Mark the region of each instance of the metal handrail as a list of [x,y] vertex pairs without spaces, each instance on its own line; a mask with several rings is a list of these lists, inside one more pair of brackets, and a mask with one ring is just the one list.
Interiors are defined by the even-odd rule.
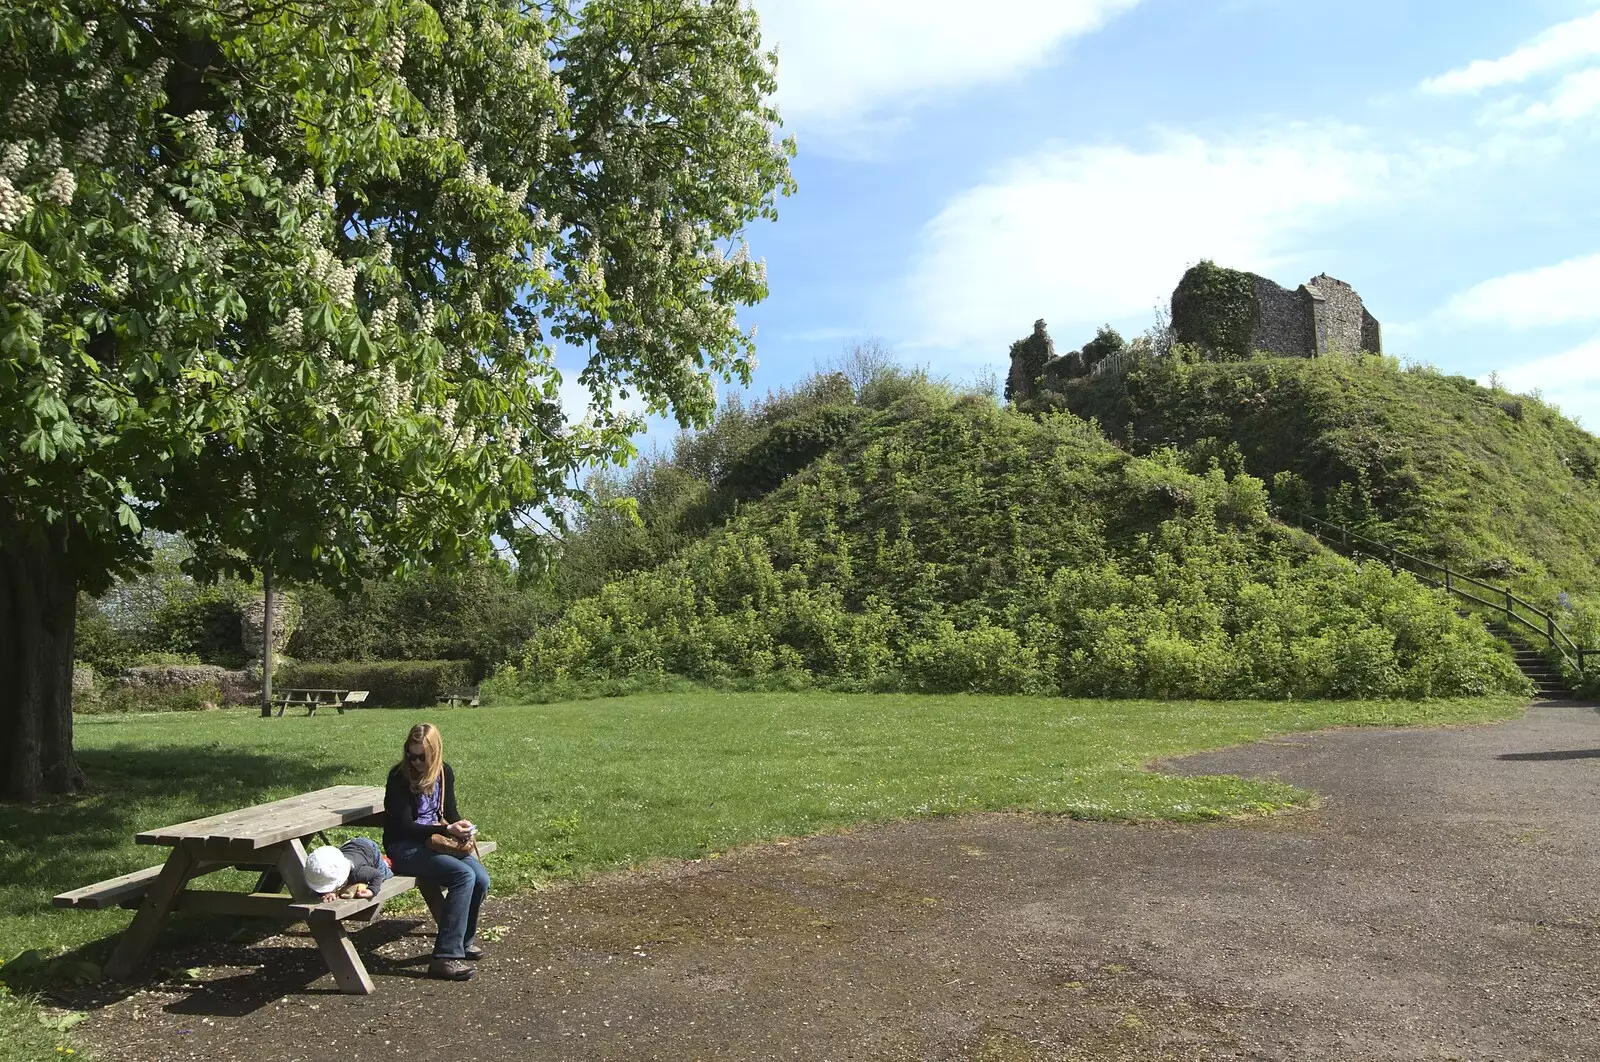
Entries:
[[[1586,657],[1600,654],[1600,650],[1584,648],[1576,644],[1550,613],[1518,596],[1510,588],[1497,586],[1425,559],[1405,553],[1388,544],[1379,542],[1347,528],[1273,502],[1270,507],[1275,515],[1287,515],[1304,526],[1307,522],[1315,526],[1306,528],[1321,541],[1325,539],[1318,527],[1338,532],[1339,542],[1347,547],[1354,543],[1363,543],[1375,548],[1374,558],[1386,557],[1392,569],[1398,568],[1403,561],[1420,578],[1451,593],[1505,613],[1509,620],[1515,620],[1548,641],[1581,678],[1586,678]],[[1479,597],[1457,585],[1463,582],[1485,590],[1496,596],[1494,600]],[[1519,605],[1544,621],[1542,627],[1516,612]],[[1443,574],[1443,580],[1431,578],[1414,568],[1425,568]]]

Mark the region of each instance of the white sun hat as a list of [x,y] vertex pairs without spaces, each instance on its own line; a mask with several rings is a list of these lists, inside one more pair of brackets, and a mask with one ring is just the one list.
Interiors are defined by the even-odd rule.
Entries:
[[352,865],[348,858],[337,848],[330,846],[322,846],[310,853],[304,868],[305,877],[309,886],[319,894],[332,892],[344,886],[351,872]]

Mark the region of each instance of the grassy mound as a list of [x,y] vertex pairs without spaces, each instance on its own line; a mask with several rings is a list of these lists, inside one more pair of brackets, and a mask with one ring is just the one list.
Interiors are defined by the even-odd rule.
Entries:
[[1458,618],[1441,596],[1376,564],[1358,568],[1267,517],[1267,487],[1250,474],[1192,473],[1177,454],[1130,458],[1075,415],[1034,417],[999,409],[989,400],[921,385],[888,404],[825,420],[839,440],[772,492],[735,506],[725,524],[676,548],[663,562],[609,582],[530,642],[519,669],[501,676],[502,684],[583,684],[652,676],[854,689],[1224,698],[1437,696],[1525,690],[1524,680],[1482,628]]
[[1563,592],[1590,644],[1600,644],[1600,441],[1536,398],[1513,395],[1423,367],[1402,371],[1392,359],[1331,357],[1314,360],[1267,358],[1231,363],[1156,362],[1119,379],[1103,378],[1075,383],[1043,404],[1096,418],[1107,433],[1141,454],[1178,446],[1203,465],[1213,458],[1273,483],[1282,500],[1330,519],[1364,528],[1371,536],[1465,572],[1507,584],[1546,608],[1560,608]]

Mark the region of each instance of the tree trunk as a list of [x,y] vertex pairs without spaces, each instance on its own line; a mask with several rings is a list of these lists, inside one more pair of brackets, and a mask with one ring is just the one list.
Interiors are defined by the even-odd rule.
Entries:
[[16,521],[8,506],[0,501],[0,797],[30,801],[48,795],[76,793],[86,781],[74,758],[72,742],[72,685],[76,613],[76,576],[69,547],[70,533],[65,522],[50,527],[24,526]]
[[274,595],[272,576],[272,565],[270,558],[263,563],[263,591],[262,682],[260,712],[262,717],[270,718],[272,714],[272,699],[273,655],[272,651],[273,633]]

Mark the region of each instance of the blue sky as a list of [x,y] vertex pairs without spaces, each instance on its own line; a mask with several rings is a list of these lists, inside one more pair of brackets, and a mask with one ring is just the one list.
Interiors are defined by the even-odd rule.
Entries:
[[[1007,347],[1043,316],[1062,351],[1080,346],[1103,321],[1131,336],[1146,329],[1186,266],[1204,257],[1294,285],[1324,271],[1352,283],[1384,326],[1386,352],[1480,379],[1494,370],[1515,391],[1536,389],[1595,431],[1600,414],[1600,0],[1350,0],[1331,6],[1271,0],[992,0],[980,5],[933,0],[756,0],[767,39],[781,45],[778,103],[799,145],[797,194],[782,203],[780,220],[751,232],[752,251],[768,260],[771,298],[740,316],[760,328],[756,393],[797,381],[856,339],[877,337],[907,361],[962,380],[987,367],[1004,374]],[[645,445],[665,441],[659,425]]]

